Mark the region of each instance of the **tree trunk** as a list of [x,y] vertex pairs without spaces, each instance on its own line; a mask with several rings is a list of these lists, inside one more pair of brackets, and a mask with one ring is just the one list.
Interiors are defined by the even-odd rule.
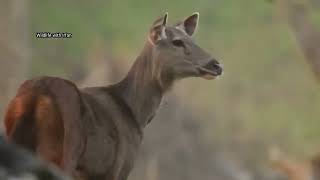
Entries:
[[307,3],[305,2],[298,2],[291,0],[279,0],[275,1],[277,12],[281,12],[279,16],[284,16],[293,32],[300,47],[307,61],[316,77],[319,82],[320,80],[320,33],[312,23]]
[[0,61],[1,65],[0,70],[0,114],[2,118],[5,111],[6,104],[7,105],[10,98],[14,95],[16,90],[18,86],[27,74],[27,67],[29,59],[30,54],[29,45],[29,39],[32,35],[29,30],[29,23],[28,10],[29,0],[6,0],[0,3],[0,22],[1,26],[0,31]]

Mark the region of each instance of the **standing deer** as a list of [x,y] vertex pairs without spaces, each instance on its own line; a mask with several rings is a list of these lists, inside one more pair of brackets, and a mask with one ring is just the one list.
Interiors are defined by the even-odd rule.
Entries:
[[193,42],[191,38],[196,29],[199,17],[199,13],[195,13],[189,17],[173,26],[167,26],[167,14],[155,21],[150,30],[145,46],[125,78],[119,83],[104,87],[94,87],[79,89],[71,82],[63,79],[52,77],[43,77],[26,81],[20,88],[16,96],[9,105],[5,119],[6,132],[8,139],[28,149],[43,159],[56,165],[76,179],[89,180],[123,180],[127,179],[142,140],[143,129],[154,117],[164,95],[170,88],[176,80],[189,77],[202,77],[206,79],[213,79],[222,74],[222,69],[218,62]]

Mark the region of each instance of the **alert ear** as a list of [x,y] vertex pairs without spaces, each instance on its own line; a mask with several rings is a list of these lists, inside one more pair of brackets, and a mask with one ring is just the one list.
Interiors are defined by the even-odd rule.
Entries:
[[199,18],[199,14],[200,13],[196,12],[194,13],[183,21],[183,22],[178,23],[177,26],[178,27],[182,29],[190,36],[192,36],[196,30],[198,24]]
[[158,41],[162,39],[166,39],[167,37],[165,31],[166,26],[168,17],[168,13],[165,13],[165,15],[161,17],[156,20],[155,21],[152,26],[150,30],[149,37],[149,41],[153,44],[154,44]]

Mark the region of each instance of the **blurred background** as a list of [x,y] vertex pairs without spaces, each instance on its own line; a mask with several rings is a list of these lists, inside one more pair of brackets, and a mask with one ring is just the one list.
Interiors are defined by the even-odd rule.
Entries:
[[[106,85],[117,82],[123,78],[143,46],[150,26],[157,17],[169,11],[169,22],[173,23],[186,17],[197,11],[200,15],[199,27],[194,39],[224,64],[224,74],[219,80],[209,81],[201,79],[187,79],[179,82],[167,96],[157,116],[147,128],[142,148],[135,167],[130,176],[129,180],[158,180],[162,179],[181,180],[201,179],[206,180],[217,179],[222,180],[287,179],[273,165],[275,150],[278,158],[295,158],[298,162],[306,161],[320,151],[320,120],[320,0],[196,0],[175,1],[167,0],[156,1],[140,0],[130,1],[102,0],[0,0],[0,114],[3,118],[6,106],[15,93],[18,86],[26,79],[43,75],[57,76],[69,79],[77,83],[80,87],[89,86]],[[74,36],[70,39],[38,39],[34,36],[36,32],[70,32]]]

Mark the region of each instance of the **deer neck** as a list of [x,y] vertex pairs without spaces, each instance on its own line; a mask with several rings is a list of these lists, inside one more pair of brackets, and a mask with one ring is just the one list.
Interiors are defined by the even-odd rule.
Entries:
[[135,62],[127,75],[117,86],[121,88],[117,90],[120,96],[128,106],[130,108],[135,119],[136,120],[142,129],[151,121],[160,105],[164,93],[168,90],[172,83],[167,81],[165,85],[161,84],[159,81],[159,79],[154,76],[153,67],[153,50],[151,44],[147,43],[140,55],[137,58]]

